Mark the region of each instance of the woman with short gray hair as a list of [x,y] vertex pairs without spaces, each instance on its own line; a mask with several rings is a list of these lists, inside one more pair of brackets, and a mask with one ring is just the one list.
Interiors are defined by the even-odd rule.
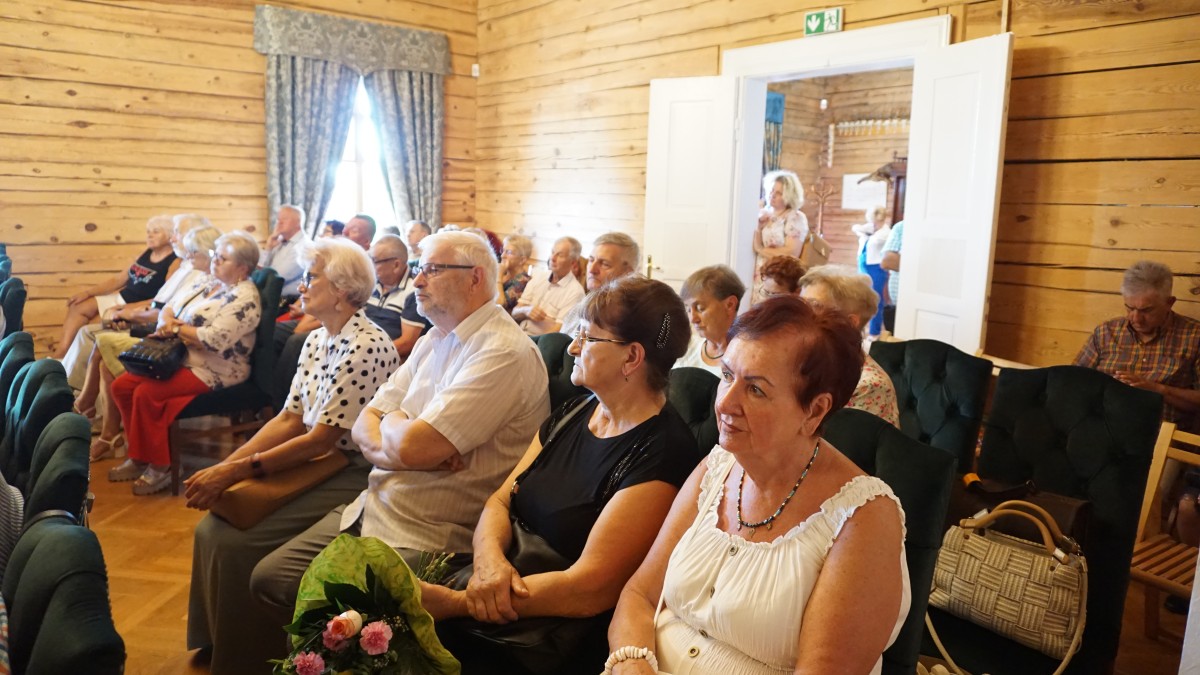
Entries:
[[[879,295],[872,289],[870,277],[839,265],[825,265],[812,268],[800,280],[800,297],[813,306],[833,309],[847,315],[853,325],[861,331],[867,327],[879,304]],[[873,414],[899,428],[899,412],[894,386],[889,375],[868,355],[864,354],[864,361],[859,381],[846,407],[860,409]]]
[[364,405],[400,362],[388,334],[368,319],[363,309],[375,285],[374,264],[363,249],[348,239],[322,237],[300,250],[299,259],[304,270],[299,290],[303,311],[319,320],[322,326],[307,335],[283,410],[246,443],[219,464],[199,471],[185,482],[187,506],[206,511],[232,486],[243,479],[266,476],[287,470],[327,453],[343,453],[350,461],[344,469],[244,531],[211,514],[204,517],[195,529],[188,631],[189,649],[210,649],[212,674],[254,672],[276,653],[278,628],[245,599],[252,569],[267,554],[292,539],[339,505],[352,501],[366,487],[370,467],[349,433]]

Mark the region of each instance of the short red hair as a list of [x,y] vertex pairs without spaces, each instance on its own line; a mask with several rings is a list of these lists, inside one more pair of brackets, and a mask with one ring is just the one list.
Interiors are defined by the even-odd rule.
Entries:
[[793,296],[777,296],[763,301],[738,317],[729,331],[729,340],[757,341],[777,335],[798,345],[797,362],[792,366],[796,385],[795,396],[801,406],[807,408],[820,393],[830,393],[833,403],[830,414],[846,405],[858,384],[864,363],[861,334],[847,315],[833,308],[815,308],[805,301]]

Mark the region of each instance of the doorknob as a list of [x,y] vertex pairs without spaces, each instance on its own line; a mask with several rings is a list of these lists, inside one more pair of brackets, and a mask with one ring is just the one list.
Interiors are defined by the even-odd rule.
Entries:
[[647,255],[645,274],[646,278],[652,278],[652,272],[656,270],[658,271],[662,271],[661,267],[653,265],[653,258],[651,255]]

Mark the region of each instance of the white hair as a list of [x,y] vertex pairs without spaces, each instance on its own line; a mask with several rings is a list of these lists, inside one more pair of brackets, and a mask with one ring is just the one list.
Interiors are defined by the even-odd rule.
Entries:
[[172,217],[168,215],[157,215],[152,217],[148,220],[146,225],[148,230],[155,231],[171,236],[174,226],[174,222]]
[[426,256],[430,250],[443,249],[452,252],[457,264],[468,264],[482,268],[484,275],[483,283],[490,299],[495,299],[498,274],[498,264],[493,250],[486,240],[478,235],[462,231],[450,231],[443,229],[438,232],[425,238],[422,242],[422,250]]
[[318,260],[324,263],[324,275],[334,288],[347,294],[345,299],[357,309],[363,306],[370,298],[376,284],[376,277],[373,264],[368,254],[357,244],[345,238],[319,238],[305,244],[298,253],[298,258],[302,266],[306,271],[310,270]]

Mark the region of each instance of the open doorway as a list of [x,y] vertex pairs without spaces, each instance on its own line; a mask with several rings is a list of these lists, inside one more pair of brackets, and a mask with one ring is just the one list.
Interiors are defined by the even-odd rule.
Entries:
[[764,168],[791,170],[799,177],[805,192],[804,212],[810,228],[822,236],[831,247],[830,262],[856,267],[859,241],[850,227],[866,222],[866,210],[880,205],[888,209],[887,224],[891,224],[903,212],[903,186],[881,174],[880,168],[908,157],[909,123],[912,100],[912,67],[907,67],[770,83],[768,89],[767,119],[764,142]]
[[1012,45],[1011,32],[949,45],[950,16],[940,16],[822,36],[727,50],[722,53],[721,76],[651,80],[647,151],[645,226],[646,271],[674,285],[700,265],[725,261],[744,279],[751,279],[756,259],[751,244],[758,224],[766,95],[769,83],[913,67],[912,101],[905,206],[905,226],[895,331],[898,338],[937,338],[971,354],[983,345],[999,197]]

